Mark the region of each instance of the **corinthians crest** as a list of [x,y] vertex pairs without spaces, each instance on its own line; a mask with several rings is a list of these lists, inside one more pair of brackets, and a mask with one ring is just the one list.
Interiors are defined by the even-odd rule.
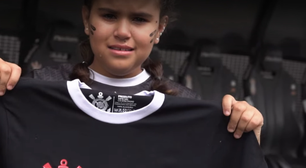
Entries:
[[109,106],[108,101],[112,99],[109,95],[105,100],[102,92],[99,92],[97,97],[96,99],[92,93],[89,97],[93,100],[92,103],[93,105],[102,110],[106,111],[110,111],[110,110]]

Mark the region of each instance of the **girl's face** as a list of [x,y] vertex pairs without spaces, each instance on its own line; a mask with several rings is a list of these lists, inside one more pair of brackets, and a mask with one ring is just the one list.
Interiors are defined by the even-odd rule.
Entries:
[[162,33],[167,22],[167,15],[160,20],[160,5],[159,0],[94,0],[90,12],[85,6],[82,11],[85,28],[85,32],[89,37],[92,50],[94,54],[94,61],[90,67],[97,72],[109,77],[118,78],[126,78],[135,76],[141,72],[141,65],[148,57],[152,49],[153,45],[159,42],[160,33]]

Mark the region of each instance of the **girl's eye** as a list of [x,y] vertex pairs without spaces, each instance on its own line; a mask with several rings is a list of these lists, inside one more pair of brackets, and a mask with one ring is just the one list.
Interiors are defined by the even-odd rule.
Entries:
[[140,17],[137,17],[133,19],[133,21],[140,22],[147,22],[147,20]]
[[112,19],[116,19],[116,16],[112,14],[105,14],[101,17],[103,17],[107,19],[111,19],[112,21]]

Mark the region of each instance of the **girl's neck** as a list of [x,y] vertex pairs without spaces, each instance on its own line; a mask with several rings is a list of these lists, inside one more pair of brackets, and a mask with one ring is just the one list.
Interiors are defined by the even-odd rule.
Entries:
[[144,82],[148,79],[150,78],[150,74],[144,69],[138,74],[136,76],[123,78],[114,78],[107,76],[104,75],[97,72],[93,69],[90,66],[89,68],[92,73],[90,73],[90,78],[95,81],[101,83],[113,86],[121,87],[125,87],[134,86],[138,85]]

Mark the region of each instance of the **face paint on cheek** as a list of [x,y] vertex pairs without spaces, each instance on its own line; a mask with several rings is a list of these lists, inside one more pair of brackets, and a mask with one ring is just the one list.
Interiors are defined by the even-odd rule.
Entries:
[[150,34],[150,38],[151,37],[155,34],[157,30],[156,30]]
[[[150,37],[154,36],[156,34],[157,30],[156,30],[150,34]],[[155,40],[153,39],[155,38],[151,39],[150,43],[151,43]]]
[[91,29],[94,31],[96,31],[96,28],[92,25],[91,24]]
[[90,31],[93,36],[94,34],[93,30],[94,31],[96,31],[96,28],[92,25],[90,25],[91,29]]

